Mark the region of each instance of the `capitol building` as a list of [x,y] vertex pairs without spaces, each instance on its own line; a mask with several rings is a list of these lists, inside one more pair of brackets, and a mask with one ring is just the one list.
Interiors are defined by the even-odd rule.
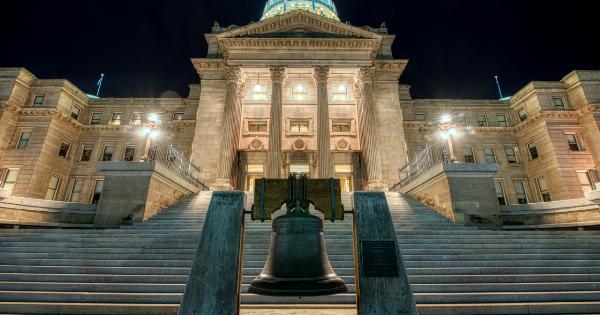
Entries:
[[[152,224],[154,217],[195,196],[207,196],[214,191],[246,191],[250,197],[258,178],[286,178],[291,174],[302,174],[315,179],[339,178],[343,199],[358,191],[385,192],[389,200],[429,211],[450,226],[442,241],[463,227],[469,236],[490,229],[501,232],[487,241],[513,237],[500,230],[566,230],[590,234],[540,234],[539,238],[557,237],[548,243],[571,241],[589,250],[582,254],[600,254],[597,248],[581,238],[600,239],[593,231],[600,223],[600,70],[575,70],[554,81],[532,81],[512,96],[501,99],[414,99],[409,85],[398,83],[409,61],[391,53],[395,37],[384,23],[378,27],[359,27],[340,20],[333,0],[267,0],[261,20],[244,26],[223,26],[216,23],[204,37],[208,45],[207,55],[190,61],[198,73],[199,83],[191,83],[186,98],[122,98],[100,97],[85,92],[66,79],[41,78],[24,68],[0,68],[0,226],[12,231],[45,228],[99,229]],[[564,282],[600,282],[598,267],[569,261],[565,263],[579,278],[565,276]],[[580,302],[594,300],[597,308],[598,296],[571,300],[552,295],[543,301]],[[1,303],[12,300],[0,289],[0,311],[17,312]],[[425,228],[421,219],[409,231],[434,231],[442,225]],[[551,250],[557,255],[577,250],[563,244]],[[2,272],[20,273],[0,265],[0,281],[7,281]],[[538,238],[537,234],[523,234],[518,243]],[[432,305],[439,301],[418,297],[417,303]],[[559,265],[538,265],[549,274]],[[417,245],[402,250],[421,253]],[[480,252],[485,250],[485,245],[455,249],[475,248]],[[526,255],[548,254],[541,249]],[[537,273],[531,268],[516,274]],[[515,298],[512,302],[539,301]],[[521,251],[539,247],[518,246]],[[587,287],[577,292],[599,290]],[[490,304],[507,302],[489,299]],[[348,211],[353,206],[344,199]]]

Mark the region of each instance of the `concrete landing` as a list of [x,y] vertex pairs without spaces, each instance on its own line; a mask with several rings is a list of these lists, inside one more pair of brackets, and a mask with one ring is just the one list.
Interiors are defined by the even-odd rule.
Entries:
[[336,305],[308,305],[305,304],[301,305],[264,305],[242,306],[240,315],[357,315],[356,307],[349,308],[348,304],[344,306]]

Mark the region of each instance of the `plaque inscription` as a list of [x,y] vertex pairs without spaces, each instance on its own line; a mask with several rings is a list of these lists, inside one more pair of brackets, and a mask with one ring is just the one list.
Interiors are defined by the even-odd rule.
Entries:
[[397,260],[396,241],[361,241],[361,252],[363,277],[399,277],[398,262]]

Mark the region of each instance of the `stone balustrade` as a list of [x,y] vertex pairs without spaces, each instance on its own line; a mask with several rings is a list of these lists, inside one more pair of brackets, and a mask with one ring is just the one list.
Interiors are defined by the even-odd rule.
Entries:
[[61,228],[92,228],[96,212],[96,206],[88,204],[65,202],[19,197],[10,197],[0,200],[0,224],[11,226],[31,226]]

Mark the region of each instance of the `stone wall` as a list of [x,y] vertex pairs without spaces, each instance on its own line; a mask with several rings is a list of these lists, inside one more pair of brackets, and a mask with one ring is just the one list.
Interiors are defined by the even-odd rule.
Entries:
[[61,202],[19,197],[10,197],[3,200],[0,197],[0,225],[19,226],[64,227],[62,228],[77,227],[93,227],[96,210],[95,205]]
[[569,200],[523,205],[501,206],[503,224],[505,229],[539,229],[568,228],[592,226],[600,225],[600,207],[591,201],[586,199],[573,199]]

